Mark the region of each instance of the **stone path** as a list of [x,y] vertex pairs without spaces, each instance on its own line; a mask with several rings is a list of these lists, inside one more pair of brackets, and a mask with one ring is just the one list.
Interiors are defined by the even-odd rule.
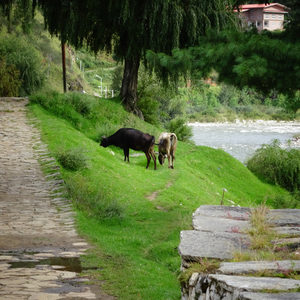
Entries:
[[[28,300],[55,299],[100,299],[111,300],[116,298],[107,295],[95,286],[86,284],[90,279],[77,276],[81,270],[80,257],[89,246],[77,233],[74,226],[74,213],[71,208],[69,200],[61,197],[63,189],[63,181],[59,176],[59,167],[54,165],[55,161],[50,157],[46,146],[41,141],[39,132],[29,121],[26,116],[26,99],[12,98],[0,98],[0,299],[24,299]],[[45,176],[41,170],[40,161],[47,165],[53,170],[53,174]]]

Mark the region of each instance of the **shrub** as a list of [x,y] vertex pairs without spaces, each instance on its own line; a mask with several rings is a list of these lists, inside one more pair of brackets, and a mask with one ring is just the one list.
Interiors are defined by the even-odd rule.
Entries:
[[268,204],[271,204],[274,209],[283,209],[292,208],[292,209],[296,208],[299,203],[292,195],[277,195],[273,197],[269,197],[266,199]]
[[156,125],[159,123],[159,114],[158,110],[159,104],[156,100],[152,99],[149,97],[142,97],[138,102],[138,106],[141,110],[144,116],[145,121],[151,124]]
[[1,36],[0,55],[4,57],[8,66],[14,65],[18,69],[20,73],[20,79],[22,83],[19,93],[19,95],[13,95],[16,96],[24,96],[29,95],[36,91],[43,86],[45,77],[41,70],[40,65],[41,58],[39,52],[32,46],[27,43],[25,43],[21,37],[15,37],[11,36],[5,37]]
[[73,149],[63,150],[59,150],[56,155],[59,162],[65,169],[72,170],[77,170],[82,168],[86,168],[88,166],[87,162],[87,158],[84,154],[84,150],[80,148],[71,148]]
[[20,73],[14,65],[7,66],[6,63],[5,59],[0,60],[0,95],[3,97],[10,97],[14,96],[19,95],[19,91],[22,83],[20,79],[19,78]]
[[179,141],[189,141],[192,136],[192,128],[185,124],[186,122],[186,120],[184,118],[180,117],[175,119],[174,119],[166,126],[168,131],[171,132],[175,133]]
[[73,92],[65,95],[65,101],[71,105],[72,105],[75,111],[76,111],[83,116],[90,116],[92,113],[96,103],[96,100],[91,97],[88,96],[77,92]]
[[265,144],[255,152],[253,156],[248,160],[246,164],[249,170],[261,177],[265,178],[266,181],[273,184],[277,184],[291,192],[298,191],[300,187],[300,150],[291,148],[283,149],[280,147],[281,143],[277,140],[273,140],[270,144],[266,145]]

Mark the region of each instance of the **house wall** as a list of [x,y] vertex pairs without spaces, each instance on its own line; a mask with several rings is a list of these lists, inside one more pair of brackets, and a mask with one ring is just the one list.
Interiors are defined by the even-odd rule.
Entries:
[[250,25],[251,23],[255,25],[259,31],[260,31],[264,29],[270,30],[283,29],[283,26],[284,16],[286,12],[283,7],[277,6],[272,6],[270,7],[266,7],[250,8],[242,12],[242,17],[245,23],[245,24]]

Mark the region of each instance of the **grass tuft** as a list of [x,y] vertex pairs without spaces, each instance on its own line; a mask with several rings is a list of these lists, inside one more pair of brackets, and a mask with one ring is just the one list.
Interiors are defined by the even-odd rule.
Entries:
[[64,149],[59,149],[56,154],[57,159],[62,166],[66,169],[71,170],[77,170],[88,167],[88,163],[87,158],[84,153],[84,149],[80,148],[71,148],[73,149],[62,150]]

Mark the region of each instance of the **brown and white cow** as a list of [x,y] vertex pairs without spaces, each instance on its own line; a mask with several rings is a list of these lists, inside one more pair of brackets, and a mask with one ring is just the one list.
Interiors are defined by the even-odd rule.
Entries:
[[168,168],[174,168],[175,151],[177,146],[177,138],[175,134],[176,133],[172,133],[162,132],[158,140],[158,146],[159,154],[158,158],[161,165],[165,164],[164,163],[165,156],[167,156],[168,160]]

